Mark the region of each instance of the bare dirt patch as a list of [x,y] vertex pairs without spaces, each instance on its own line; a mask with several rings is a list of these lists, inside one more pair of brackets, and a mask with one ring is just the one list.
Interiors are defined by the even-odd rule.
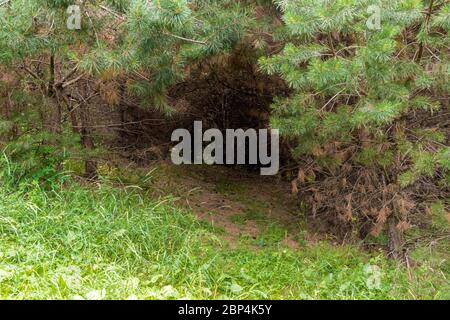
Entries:
[[156,165],[155,173],[157,177],[154,182],[156,195],[165,195],[169,193],[177,197],[178,204],[189,208],[201,219],[224,231],[224,238],[233,246],[243,239],[248,239],[257,246],[262,245],[278,244],[294,249],[299,247],[303,244],[309,244],[317,242],[317,236],[313,230],[309,230],[305,220],[305,215],[300,210],[297,197],[291,194],[290,184],[283,180],[272,177],[262,177],[257,174],[235,167],[231,168],[222,166],[177,166],[164,162],[160,162]]

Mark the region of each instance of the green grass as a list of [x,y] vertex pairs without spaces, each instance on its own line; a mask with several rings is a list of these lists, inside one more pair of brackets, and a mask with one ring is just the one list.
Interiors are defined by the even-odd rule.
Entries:
[[228,180],[223,178],[218,180],[215,187],[215,192],[227,195],[239,195],[239,194],[244,192],[245,191],[245,187],[241,185],[237,182]]
[[[449,287],[441,275],[431,275],[426,267],[415,268],[411,280],[404,268],[386,259],[381,252],[372,254],[363,252],[352,246],[334,247],[324,242],[311,249],[306,246],[294,251],[278,245],[256,248],[240,244],[236,249],[228,247],[213,228],[197,221],[191,212],[175,207],[171,198],[152,199],[140,189],[129,187],[121,190],[105,184],[87,187],[72,183],[59,190],[45,191],[36,185],[23,192],[12,192],[0,188],[0,298],[5,299],[128,299],[207,299],[230,298],[245,299],[383,299],[406,298],[448,298]],[[368,264],[380,266],[381,270],[381,288],[369,289],[367,285],[368,274],[366,268]],[[265,243],[277,243],[283,232],[274,227],[261,237]],[[442,264],[447,270],[449,264]]]

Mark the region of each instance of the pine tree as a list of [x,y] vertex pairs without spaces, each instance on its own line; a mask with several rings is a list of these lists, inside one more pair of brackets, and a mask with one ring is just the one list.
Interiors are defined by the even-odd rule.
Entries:
[[163,0],[153,1],[135,0],[129,2],[129,6],[123,9],[126,13],[122,18],[125,22],[123,33],[123,40],[118,50],[122,59],[121,64],[128,71],[137,72],[138,77],[128,83],[128,90],[142,99],[141,104],[145,107],[155,107],[168,113],[172,111],[167,102],[166,94],[169,87],[183,78],[185,68],[189,65],[215,54],[221,54],[234,48],[243,37],[247,28],[252,22],[246,9],[236,1],[214,1],[198,0],[194,1],[180,0]]
[[[80,135],[81,144],[86,150],[79,152],[72,148],[72,155],[86,158],[86,175],[95,178],[95,163],[92,159],[94,144],[87,101],[90,92],[81,92],[82,83],[96,78],[100,95],[111,105],[119,104],[118,87],[124,82],[129,93],[138,97],[142,106],[148,108],[157,108],[167,113],[172,111],[166,97],[170,86],[182,79],[186,67],[206,57],[232,50],[241,40],[247,28],[252,22],[246,5],[235,1],[185,0],[108,0],[88,1],[52,0],[13,0],[2,3],[0,14],[0,62],[19,72],[25,81],[38,87],[41,94],[32,93],[37,100],[29,114],[36,112],[42,116],[46,137],[52,137],[52,152],[61,154],[68,146],[67,139],[62,136],[69,132],[64,125],[65,118],[70,117],[73,131]],[[75,3],[80,6],[81,30],[69,30],[67,23],[70,13],[67,8]],[[32,123],[33,131],[42,133],[39,127]],[[39,145],[42,140],[35,135],[36,143],[31,145]],[[19,91],[25,94],[22,86]],[[80,94],[86,96],[80,100]]]
[[[13,0],[2,3],[0,10],[0,61],[9,73],[15,72],[21,77],[19,85],[12,89],[15,96],[14,103],[15,107],[9,120],[19,125],[15,145],[9,148],[9,155],[17,165],[19,179],[30,175],[37,179],[48,175],[48,171],[59,172],[62,162],[68,155],[68,150],[72,151],[72,156],[79,156],[86,159],[86,173],[90,178],[96,175],[95,161],[92,160],[94,145],[88,123],[89,115],[85,105],[81,102],[79,124],[74,111],[74,99],[70,92],[85,76],[79,62],[87,52],[101,46],[96,29],[106,22],[102,18],[91,19],[90,15],[93,11],[95,3],[81,6],[80,13],[85,22],[80,30],[68,29],[69,7],[74,2],[66,0]],[[73,131],[80,133],[80,138],[75,137],[64,125],[64,118],[68,113],[72,119]],[[78,147],[77,139],[81,139],[83,150]],[[19,170],[21,158],[23,162],[23,170]],[[20,101],[28,101],[26,108]]]
[[[279,128],[282,134],[296,141],[293,154],[303,160],[312,157],[317,165],[309,174],[312,181],[318,172],[336,178],[334,197],[323,200],[318,192],[313,193],[311,201],[314,212],[329,205],[347,221],[353,220],[354,216],[372,216],[372,233],[378,233],[388,216],[397,215],[399,220],[406,220],[407,205],[393,208],[392,203],[406,201],[406,196],[400,199],[395,195],[423,177],[437,177],[442,184],[449,184],[450,155],[447,132],[417,125],[417,114],[430,116],[441,108],[448,109],[450,82],[450,35],[450,5],[448,1],[390,0],[300,0],[296,1],[278,0],[276,4],[282,12],[285,25],[279,31],[281,40],[286,39],[283,49],[277,54],[259,59],[261,68],[269,74],[279,74],[295,92],[290,97],[279,99],[273,104],[272,127]],[[361,166],[379,168],[379,186],[369,177],[357,191],[358,182],[364,181],[365,171],[351,178],[351,173]],[[363,200],[353,194],[358,191],[368,193],[373,198]],[[305,183],[305,172],[300,168],[299,177],[293,183]],[[390,207],[394,213],[380,211]],[[343,197],[336,197],[336,193],[343,193]],[[371,191],[371,184],[378,186]]]

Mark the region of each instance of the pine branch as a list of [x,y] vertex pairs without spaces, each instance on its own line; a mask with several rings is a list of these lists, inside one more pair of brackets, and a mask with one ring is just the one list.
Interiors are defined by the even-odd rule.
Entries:
[[[434,0],[431,0],[430,3],[425,19],[424,23],[424,27],[425,29],[427,28],[431,18],[431,16],[433,12]],[[416,61],[419,62],[422,58],[424,50],[424,46],[423,42],[421,42],[419,47],[419,51],[417,57],[416,56]]]
[[336,52],[334,47],[333,40],[331,33],[332,32],[328,32],[327,37],[328,37],[328,41],[334,57],[335,55],[336,57]]
[[41,81],[42,79],[35,73],[25,65],[24,65],[20,67],[24,70],[34,78]]
[[72,76],[78,69],[78,66],[75,67],[65,76],[59,81],[59,84],[61,84],[65,82],[66,82],[66,80]]
[[71,80],[66,82],[61,85],[63,89],[64,88],[65,88],[77,82],[84,77],[84,74],[82,74],[77,77]]
[[167,32],[163,32],[164,35],[167,35],[175,38],[181,40],[198,44],[206,45],[208,43],[205,41],[203,41],[192,39],[187,38],[175,35]]
[[[171,33],[167,32],[163,32],[164,35],[170,36],[175,38],[181,40],[188,42],[204,45],[208,44],[207,43],[206,41],[197,40],[183,37],[181,36],[175,35]],[[99,7],[107,12],[111,14],[122,21],[126,21],[127,20],[126,17],[123,16],[109,8],[105,6],[101,5]]]
[[111,9],[103,5],[99,5],[100,8],[113,15],[117,18],[123,21],[126,21],[126,18],[118,13],[117,13]]

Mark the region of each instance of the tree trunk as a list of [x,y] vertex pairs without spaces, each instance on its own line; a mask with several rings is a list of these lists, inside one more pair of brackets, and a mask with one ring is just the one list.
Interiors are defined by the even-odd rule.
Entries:
[[63,97],[66,103],[68,114],[69,112],[70,122],[71,120],[72,131],[77,134],[80,134],[79,126],[78,121],[76,114],[76,107],[74,107],[68,98],[68,97],[63,94]]
[[388,219],[388,223],[389,245],[389,250],[391,255],[397,260],[404,260],[405,257],[403,251],[403,247],[404,241],[402,232],[397,228],[397,222],[398,222],[394,215],[391,215]]
[[[80,108],[79,106],[80,112],[80,127],[81,143],[84,148],[88,150],[94,150],[95,146],[94,141],[92,137],[92,131],[90,125],[90,120],[88,107],[85,103],[81,103]],[[97,161],[89,157],[85,161],[85,174],[87,178],[93,180],[97,178]]]
[[8,100],[5,104],[5,119],[8,121],[13,121],[13,122],[12,128],[11,129],[6,135],[6,137],[7,141],[11,141],[15,139],[19,136],[19,129],[17,124],[15,120],[14,122],[13,120],[13,108],[11,100],[11,93],[8,93]]
[[49,67],[50,77],[48,82],[47,93],[49,99],[48,101],[50,105],[49,120],[48,122],[49,130],[52,133],[58,134],[62,133],[62,113],[59,93],[55,87],[55,58],[53,54],[50,57],[50,63]]

